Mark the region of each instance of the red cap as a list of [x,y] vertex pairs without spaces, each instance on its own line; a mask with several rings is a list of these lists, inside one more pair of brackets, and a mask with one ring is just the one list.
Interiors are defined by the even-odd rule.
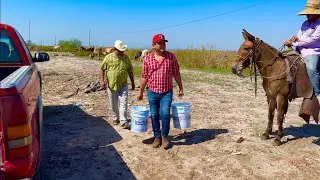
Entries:
[[155,43],[163,41],[168,42],[165,38],[166,37],[162,34],[157,34],[153,36],[152,42]]

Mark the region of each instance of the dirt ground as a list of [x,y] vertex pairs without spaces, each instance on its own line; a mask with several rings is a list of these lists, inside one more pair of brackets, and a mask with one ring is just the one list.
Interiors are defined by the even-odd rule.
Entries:
[[[254,97],[254,86],[249,78],[242,79],[233,75],[221,75],[182,70],[182,74],[184,81],[185,96],[180,99],[175,95],[174,102],[190,102],[192,106],[191,128],[185,131],[174,129],[171,122],[170,138],[173,145],[170,150],[154,149],[150,146],[151,130],[144,134],[138,134],[112,125],[109,115],[106,92],[102,91],[85,94],[83,90],[87,83],[98,81],[98,73],[99,61],[84,59],[63,55],[55,56],[51,53],[51,61],[38,63],[37,64],[43,75],[44,134],[42,168],[41,175],[43,179],[68,179],[72,180],[87,179],[170,179],[178,180],[193,179],[306,179],[320,179],[320,126],[313,123],[308,125],[298,116],[301,99],[290,103],[284,126],[285,136],[283,140],[287,142],[278,148],[272,145],[273,139],[262,141],[259,136],[265,130],[267,123],[267,104],[264,92],[259,83],[257,97]],[[134,100],[138,90],[129,91],[129,104],[148,106],[146,99],[141,102]],[[237,140],[242,137],[244,141],[238,144]],[[274,131],[278,128],[275,122]],[[136,85],[140,84],[137,78]]]

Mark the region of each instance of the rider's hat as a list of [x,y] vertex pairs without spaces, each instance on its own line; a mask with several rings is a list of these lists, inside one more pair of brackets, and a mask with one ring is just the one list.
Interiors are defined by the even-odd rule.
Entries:
[[306,6],[302,11],[297,14],[299,15],[303,15],[318,14],[320,15],[320,7],[319,0],[308,0]]

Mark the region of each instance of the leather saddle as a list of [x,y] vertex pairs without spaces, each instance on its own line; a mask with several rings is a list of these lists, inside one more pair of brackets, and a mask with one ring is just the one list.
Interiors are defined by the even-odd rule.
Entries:
[[282,55],[285,59],[287,63],[287,79],[292,81],[288,83],[290,83],[291,91],[289,97],[288,96],[289,101],[292,101],[293,99],[301,97],[304,98],[300,108],[299,116],[302,117],[309,125],[311,115],[317,124],[319,120],[319,113],[320,107],[319,102],[316,96],[314,96],[313,87],[308,77],[306,66],[302,58],[298,52],[294,51],[290,51],[282,52]]

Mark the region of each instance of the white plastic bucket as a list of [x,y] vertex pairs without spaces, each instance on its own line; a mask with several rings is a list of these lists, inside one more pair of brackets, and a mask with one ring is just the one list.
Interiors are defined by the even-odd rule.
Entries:
[[137,133],[142,133],[147,132],[148,128],[148,122],[149,110],[147,107],[139,106],[132,106],[131,109],[131,131]]
[[172,113],[174,125],[174,128],[181,129],[185,129],[190,127],[191,123],[190,119],[191,115],[191,107],[190,103],[173,103],[172,106]]

